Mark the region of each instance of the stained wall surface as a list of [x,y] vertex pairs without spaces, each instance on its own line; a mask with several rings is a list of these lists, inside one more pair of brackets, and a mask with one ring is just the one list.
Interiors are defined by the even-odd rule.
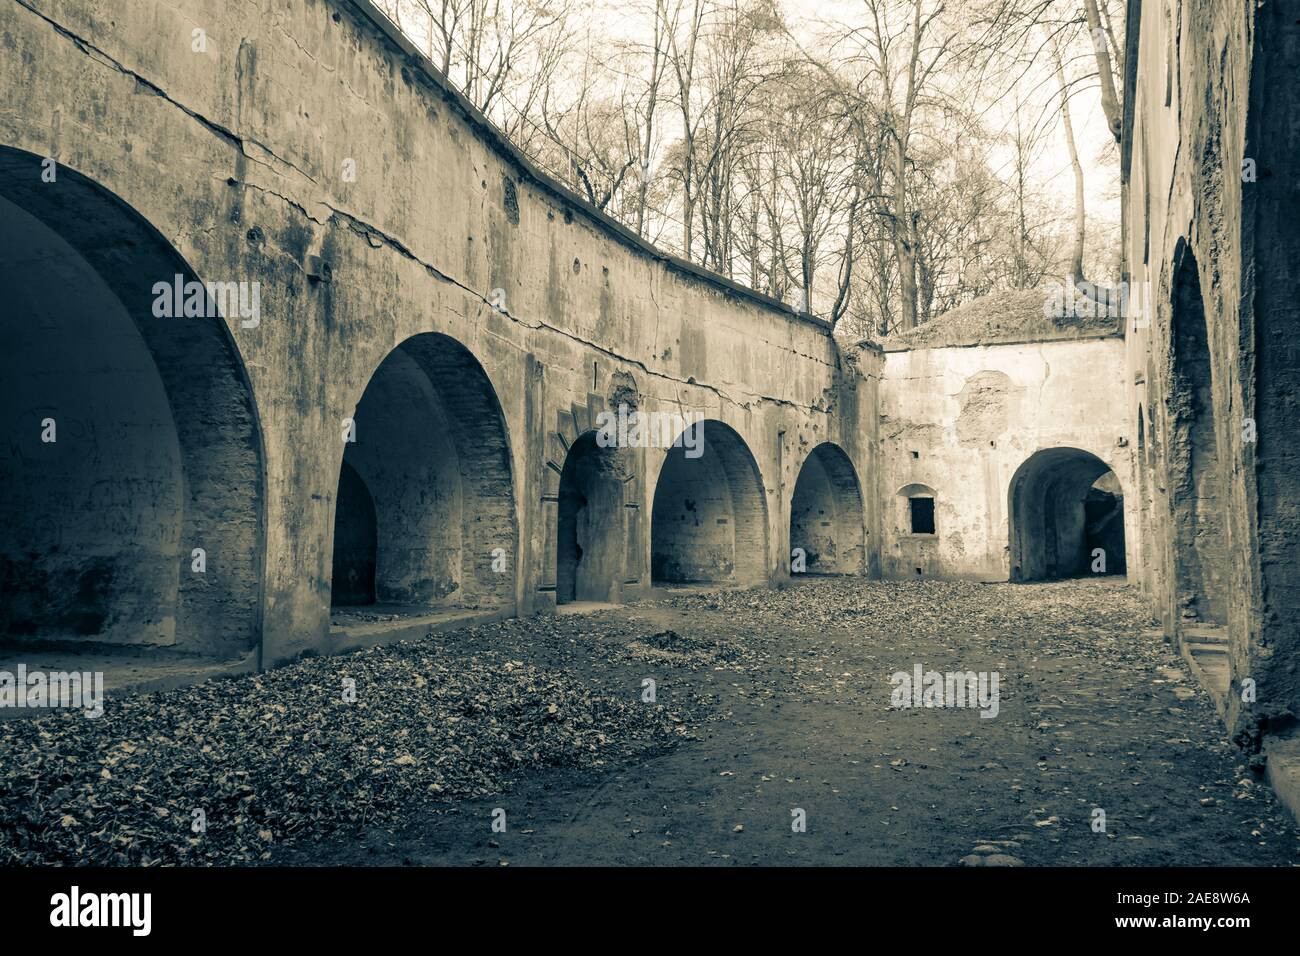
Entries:
[[1153,306],[1149,316],[1131,318],[1127,326],[1126,401],[1130,428],[1142,430],[1139,544],[1134,577],[1151,596],[1168,637],[1182,646],[1208,629],[1228,640],[1232,692],[1226,696],[1229,723],[1247,749],[1261,749],[1265,736],[1291,734],[1300,711],[1300,584],[1295,545],[1300,534],[1300,472],[1293,435],[1299,415],[1300,355],[1295,341],[1300,304],[1295,294],[1297,261],[1296,188],[1300,151],[1300,101],[1295,90],[1300,62],[1300,31],[1293,5],[1275,0],[1247,4],[1183,0],[1130,4],[1123,155],[1125,265],[1132,282],[1148,289]]
[[[533,168],[419,60],[414,51],[361,0],[265,0],[242,2],[135,0],[127,7],[74,0],[21,0],[0,5],[0,195],[60,232],[80,209],[86,234],[76,248],[136,319],[167,393],[183,462],[181,516],[158,524],[160,571],[109,595],[120,606],[137,590],[163,594],[173,571],[179,575],[176,624],[142,611],[133,639],[184,640],[216,653],[259,651],[264,666],[330,647],[331,589],[341,471],[348,450],[344,499],[364,513],[343,524],[343,552],[354,577],[365,572],[370,536],[376,537],[376,596],[417,604],[456,604],[526,613],[555,604],[559,487],[569,447],[595,427],[598,412],[630,401],[644,412],[690,414],[723,424],[744,446],[762,502],[745,510],[759,526],[742,540],[755,577],[769,581],[788,574],[790,500],[806,453],[828,440],[843,450],[862,482],[873,482],[875,375],[845,368],[827,325],[647,247]],[[666,451],[631,449],[622,498],[625,519],[601,553],[621,555],[624,596],[651,586],[652,506]],[[202,282],[258,284],[260,315],[158,320],[150,312],[152,285],[179,272]],[[32,377],[7,422],[6,449],[31,431],[47,387]],[[129,220],[160,251],[145,260],[113,245]],[[194,577],[187,558],[199,538],[221,579]],[[416,355],[408,344],[432,332],[464,349]],[[860,537],[875,533],[874,496],[867,496]],[[375,411],[384,401],[408,406],[399,419]],[[40,179],[47,157],[60,175],[52,184]],[[401,527],[413,528],[415,541],[391,545]],[[344,439],[349,418],[361,429],[355,446]],[[95,197],[96,217],[73,190]],[[425,383],[406,360],[425,361]],[[156,508],[177,490],[159,486]],[[118,639],[100,628],[86,639]],[[458,458],[459,486],[447,471]]]
[[[880,389],[880,505],[882,520],[881,567],[887,578],[935,577],[1003,582],[1016,576],[1012,564],[1010,495],[1013,477],[1034,454],[1048,449],[1072,449],[1094,456],[1114,472],[1124,490],[1132,486],[1131,438],[1123,400],[1123,339],[1113,336],[1067,340],[899,349],[887,347]],[[934,534],[913,533],[909,498],[934,497]]]

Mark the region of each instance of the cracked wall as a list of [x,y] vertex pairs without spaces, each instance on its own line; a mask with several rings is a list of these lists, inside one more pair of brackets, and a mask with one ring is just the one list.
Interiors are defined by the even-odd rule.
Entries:
[[[1124,489],[1132,485],[1132,469],[1123,393],[1123,339],[1112,336],[1031,343],[909,348],[887,343],[880,392],[880,503],[882,518],[881,566],[884,576],[897,578],[938,577],[1004,582],[1012,577],[1009,491],[1013,477],[1030,456],[1045,449],[1072,448],[1091,453],[1114,469]],[[912,533],[910,497],[934,495],[935,534]],[[1084,487],[1074,503],[1082,521]]]
[[[1267,740],[1295,734],[1300,708],[1300,581],[1294,552],[1300,529],[1300,473],[1291,436],[1299,414],[1300,358],[1293,340],[1297,326],[1295,184],[1300,178],[1300,102],[1295,95],[1300,31],[1291,5],[1271,0],[1239,7],[1205,0],[1182,0],[1167,19],[1161,4],[1142,4],[1130,20],[1124,164],[1124,261],[1131,279],[1153,289],[1155,307],[1147,320],[1129,322],[1127,354],[1128,416],[1143,427],[1149,489],[1145,496],[1136,578],[1150,595],[1169,639],[1185,647],[1190,629],[1207,627],[1227,640],[1230,683],[1223,701],[1229,726],[1249,751],[1268,750]],[[1253,682],[1254,701],[1241,692],[1247,679]]]
[[[229,479],[256,506],[257,547],[219,539],[215,553],[235,562],[255,596],[264,664],[331,647],[329,620],[334,521],[344,449],[340,434],[380,364],[396,346],[421,333],[438,332],[460,343],[480,363],[501,407],[512,492],[509,519],[480,524],[468,560],[477,580],[522,613],[554,605],[559,472],[566,448],[632,379],[644,410],[700,414],[733,428],[755,460],[764,507],[752,561],[765,581],[787,574],[790,503],[802,449],[831,440],[844,449],[863,484],[873,480],[875,377],[843,366],[827,326],[648,248],[547,179],[417,61],[408,43],[371,16],[366,3],[338,0],[138,2],[110,13],[84,0],[16,0],[0,9],[5,110],[0,113],[0,144],[25,156],[24,177],[47,156],[87,177],[161,234],[201,280],[259,282],[262,318],[255,326],[224,316],[255,402],[262,475],[234,468]],[[664,452],[639,449],[627,491],[629,594],[650,586],[650,512]],[[483,550],[489,544],[508,550],[508,572],[495,572]],[[203,29],[206,49],[193,50],[193,30]]]

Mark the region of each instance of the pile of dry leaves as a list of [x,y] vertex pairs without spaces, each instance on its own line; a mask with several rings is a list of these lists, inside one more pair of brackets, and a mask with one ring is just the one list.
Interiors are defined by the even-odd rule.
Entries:
[[0,864],[97,864],[226,863],[267,859],[278,843],[391,820],[420,801],[433,804],[499,792],[523,769],[550,766],[592,767],[660,749],[687,734],[682,720],[662,707],[598,692],[572,675],[485,651],[462,657],[442,655],[433,643],[412,643],[339,657],[312,659],[257,676],[213,681],[170,692],[111,700],[103,717],[87,720],[78,710],[0,724]]

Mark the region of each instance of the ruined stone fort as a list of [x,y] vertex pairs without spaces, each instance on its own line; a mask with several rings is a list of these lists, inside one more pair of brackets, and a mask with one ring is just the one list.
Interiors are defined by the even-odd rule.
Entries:
[[[444,81],[366,0],[282,0],[278,2],[6,0],[0,4],[0,262],[4,272],[0,550],[4,633],[15,641],[144,645],[255,668],[423,634],[432,628],[553,610],[566,602],[626,603],[661,585],[776,586],[798,573],[1003,582],[1122,572],[1147,595],[1160,628],[1213,688],[1228,727],[1248,752],[1282,745],[1300,713],[1300,492],[1297,310],[1300,22],[1289,3],[1219,0],[1129,1],[1123,141],[1123,283],[1144,293],[1146,307],[1086,320],[1044,305],[1045,291],[996,294],[887,341],[847,341],[826,323],[655,249],[542,173]],[[599,421],[620,412],[699,423],[700,455],[683,442],[599,442]],[[197,60],[186,38],[201,21],[209,43]]]

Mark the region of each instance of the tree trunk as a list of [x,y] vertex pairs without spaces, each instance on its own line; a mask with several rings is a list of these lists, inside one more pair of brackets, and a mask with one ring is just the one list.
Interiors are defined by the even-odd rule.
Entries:
[[1076,288],[1085,282],[1083,263],[1086,229],[1084,176],[1074,136],[1069,105],[1069,97],[1062,63],[1058,51],[1054,49],[1053,54],[1061,101],[1061,114],[1065,137],[1075,182],[1075,237],[1071,257],[1070,273],[1071,285]]
[[910,213],[907,208],[906,171],[906,154],[902,142],[896,140],[895,153],[895,188],[893,215],[891,221],[891,231],[899,275],[900,307],[900,319],[899,326],[903,331],[917,327],[918,302],[915,246],[912,241],[913,225]]
[[1090,34],[1093,44],[1099,74],[1102,108],[1116,143],[1121,142],[1122,132],[1122,120],[1109,49],[1109,42],[1106,28],[1102,25],[1097,6],[1096,0],[1084,0],[1084,8]]

